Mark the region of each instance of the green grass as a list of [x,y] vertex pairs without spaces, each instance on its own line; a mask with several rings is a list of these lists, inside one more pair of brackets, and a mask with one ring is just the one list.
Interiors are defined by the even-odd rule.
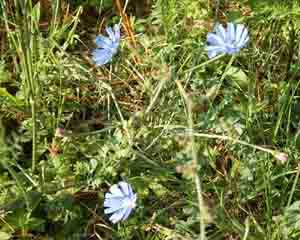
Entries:
[[[106,26],[123,21],[112,1],[16,1],[1,1],[0,40],[0,239],[50,239],[161,240],[175,239],[248,240],[261,239],[269,240],[300,239],[300,167],[299,110],[300,44],[299,1],[220,1],[219,6],[208,0],[155,0],[150,4],[145,0],[144,15],[140,16],[142,7],[129,0],[127,10],[135,38],[134,44],[123,25],[121,45],[111,64],[96,68],[91,59],[90,52],[95,46],[93,40]],[[208,60],[205,48],[207,32],[212,31],[215,20],[224,23],[231,21],[245,23],[251,35],[250,43],[237,55]],[[112,226],[103,212],[104,195],[111,185],[123,179],[131,183],[138,196],[138,205],[127,221]],[[65,135],[61,137],[55,134],[57,128],[65,128]],[[288,160],[280,159],[283,153],[288,154]]]

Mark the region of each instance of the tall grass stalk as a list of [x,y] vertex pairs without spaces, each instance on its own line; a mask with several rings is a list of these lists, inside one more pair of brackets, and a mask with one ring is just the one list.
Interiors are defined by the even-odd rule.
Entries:
[[298,168],[297,171],[293,184],[288,200],[287,205],[288,208],[291,205],[294,194],[296,190],[297,184],[299,179],[300,171],[300,164],[298,164]]
[[15,10],[16,30],[14,31],[9,27],[11,22],[10,21],[8,13],[8,8],[6,5],[5,1],[1,3],[6,29],[10,42],[16,50],[20,60],[22,70],[25,75],[25,83],[24,94],[31,107],[32,123],[32,160],[31,167],[33,173],[36,169],[37,153],[37,134],[36,105],[36,99],[38,91],[38,85],[34,76],[33,62],[34,40],[35,37],[34,32],[34,27],[35,25],[33,17],[33,9],[31,0],[21,1],[23,0],[14,0]]
[[223,82],[225,78],[227,75],[228,71],[232,65],[232,64],[234,61],[236,57],[236,55],[232,55],[230,59],[230,60],[226,66],[224,71],[220,79],[214,94],[213,100],[212,98],[211,102],[213,103],[215,98],[217,97],[221,88],[223,84]]
[[185,72],[190,72],[196,70],[212,63],[213,62],[214,62],[224,57],[225,55],[226,54],[221,54],[219,55],[214,58],[208,60],[198,65],[193,67],[186,70]]
[[[190,136],[190,137],[192,149],[192,159],[194,180],[195,182],[198,200],[199,213],[200,223],[200,240],[206,240],[205,225],[203,213],[204,206],[203,203],[202,193],[201,180],[198,174],[198,157],[197,148],[195,143],[195,139],[193,135]],[[181,83],[177,79],[176,83],[181,94],[185,101],[187,107],[188,123],[189,128],[192,130],[194,127],[193,119],[192,104],[191,100],[188,97]]]
[[[23,20],[23,25],[20,30],[21,59],[23,67],[25,72],[26,78],[26,82],[28,83],[29,101],[31,106],[32,122],[32,172],[34,172],[36,167],[37,155],[36,147],[37,145],[37,134],[36,111],[36,105],[37,87],[36,82],[33,76],[33,65],[32,67],[33,60],[32,56],[33,42],[33,31],[32,27],[33,25],[32,18],[31,13],[32,15],[32,4],[30,0],[29,1],[25,1],[24,16],[22,16],[20,20]],[[21,7],[21,4],[17,6]]]
[[[189,128],[188,129],[183,126],[177,125],[174,126],[170,125],[169,124],[168,129],[173,130],[184,130],[184,132],[182,133],[175,133],[175,135],[185,135],[188,133],[192,136],[196,137],[212,139],[218,139],[226,141],[231,141],[233,145],[234,144],[239,144],[250,147],[257,150],[268,153],[272,155],[276,158],[278,158],[278,154],[281,154],[278,151],[267,148],[253,144],[247,142],[239,139],[228,136],[222,135],[197,132],[193,131],[193,129]],[[166,126],[156,126],[156,128],[162,128],[160,127],[166,128]]]

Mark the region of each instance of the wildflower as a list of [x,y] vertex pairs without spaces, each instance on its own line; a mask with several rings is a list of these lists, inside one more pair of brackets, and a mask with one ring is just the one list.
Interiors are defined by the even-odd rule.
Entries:
[[273,154],[276,159],[277,159],[280,164],[283,164],[287,162],[288,158],[288,154],[287,154],[283,152],[274,152],[274,154]]
[[115,223],[121,221],[126,220],[134,208],[135,208],[136,204],[137,195],[133,193],[132,187],[127,183],[123,181],[122,181],[117,184],[111,186],[109,192],[105,194],[104,207],[106,208],[104,211],[105,214],[112,214],[109,219],[112,223]]
[[61,138],[65,137],[65,134],[66,132],[64,128],[57,128],[55,131],[55,137],[57,137]]
[[93,50],[92,55],[92,57],[94,61],[97,66],[103,65],[111,61],[113,56],[116,54],[119,46],[120,38],[120,27],[117,23],[115,26],[114,24],[113,30],[111,27],[107,27],[106,30],[108,37],[106,37],[102,35],[97,36],[95,42],[97,46],[97,48]]
[[213,58],[219,54],[232,54],[237,53],[246,45],[249,40],[249,37],[247,28],[242,24],[240,24],[228,23],[227,28],[226,30],[221,24],[217,25],[215,29],[215,33],[208,33],[207,36],[207,42],[209,45],[205,48],[208,52],[208,56],[209,58]]

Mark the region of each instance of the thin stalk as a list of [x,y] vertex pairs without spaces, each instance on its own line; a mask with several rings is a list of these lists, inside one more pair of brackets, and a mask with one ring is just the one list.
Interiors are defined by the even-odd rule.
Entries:
[[249,233],[250,228],[249,223],[249,219],[247,216],[245,223],[246,227],[245,225],[245,230],[243,238],[243,240],[247,240]]
[[[111,97],[109,93],[107,95],[107,118],[109,122],[111,118]],[[112,65],[110,65],[109,77],[109,81],[111,84],[112,80]],[[109,135],[111,135],[111,131],[109,129]]]
[[148,114],[152,109],[156,103],[160,95],[160,93],[163,88],[163,87],[167,81],[167,79],[163,79],[159,84],[156,91],[155,90],[155,94],[152,100],[147,108],[145,112],[145,114]]
[[211,102],[213,102],[215,98],[218,94],[223,84],[223,82],[226,76],[228,71],[232,64],[235,58],[235,54],[234,56],[233,54],[225,69],[220,79],[220,81],[218,85],[213,98]]
[[114,94],[112,93],[114,92],[110,92],[110,94],[114,102],[116,108],[121,120],[123,127],[124,130],[127,136],[129,144],[131,145],[129,146],[133,146],[133,140],[127,127],[127,124],[124,118],[118,103],[116,98]]
[[214,19],[215,23],[218,22],[219,11],[220,7],[220,0],[215,0],[215,14]]
[[207,61],[202,63],[199,65],[189,69],[184,72],[190,72],[205,66],[211,63],[216,61],[217,60],[218,60],[224,56],[225,56],[225,54],[222,54],[218,55],[218,56]]
[[[33,74],[33,64],[32,66],[33,59],[32,55],[33,47],[33,26],[31,14],[32,14],[32,1],[27,1],[15,0],[14,2],[16,9],[16,16],[17,20],[20,25],[19,32],[16,43],[18,43],[15,47],[21,51],[17,51],[21,62],[22,69],[25,74],[25,81],[27,89],[25,89],[25,95],[31,106],[32,122],[32,172],[34,172],[36,167],[37,153],[37,134],[36,111],[36,104],[37,86]],[[17,14],[22,11],[22,14]]]
[[267,239],[271,239],[272,230],[271,226],[272,220],[272,200],[270,199],[271,191],[271,186],[270,167],[270,162],[264,160],[263,165],[263,170],[265,174],[263,174],[263,185],[265,197],[266,217],[267,215],[266,219],[267,227],[266,226],[267,234]]
[[32,56],[31,51],[32,51],[31,47],[32,43],[32,27],[31,20],[32,22],[31,16],[32,8],[31,1],[28,1],[25,7],[25,15],[22,20],[23,20],[23,29],[21,29],[21,43],[23,63],[26,76],[26,80],[28,84],[29,88],[29,99],[31,107],[32,121],[32,172],[34,172],[36,167],[37,153],[37,134],[36,111],[36,103],[35,101],[37,90],[33,75]]
[[37,132],[36,115],[36,105],[34,97],[32,97],[30,101],[31,105],[32,121],[32,172],[34,172],[36,167],[37,155]]
[[292,188],[291,193],[290,193],[287,205],[288,208],[290,206],[293,198],[294,193],[296,189],[296,185],[297,185],[300,173],[300,164],[298,164],[298,168],[297,173],[295,177],[295,178]]
[[[266,152],[272,155],[275,155],[276,153],[276,151],[256,145],[252,144],[242,140],[237,139],[227,136],[213,134],[199,133],[194,132],[190,131],[189,134],[193,135],[192,136],[208,138],[213,139],[218,139],[228,141],[232,141],[234,144],[239,143],[239,144],[247,146],[261,151]],[[184,133],[185,136],[187,134],[185,133]],[[182,134],[178,134],[178,135],[182,135]]]
[[[275,150],[269,149],[264,147],[249,143],[245,141],[241,140],[231,137],[222,135],[205,133],[198,133],[193,131],[193,129],[187,128],[183,127],[185,126],[177,125],[170,125],[168,126],[170,130],[179,130],[181,129],[185,131],[186,132],[181,133],[177,133],[175,134],[180,136],[182,135],[187,136],[185,135],[189,134],[192,136],[205,138],[214,139],[218,139],[228,141],[232,141],[233,143],[234,144],[238,144],[236,143],[243,145],[268,153],[276,157],[277,158],[278,153],[281,153]],[[161,128],[166,126],[155,126],[154,128]]]
[[256,145],[252,144],[242,140],[237,139],[227,136],[218,135],[214,134],[196,133],[192,133],[192,135],[199,137],[201,137],[217,139],[233,141],[235,143],[239,143],[239,144],[247,146],[264,152],[271,153],[269,154],[274,155],[276,151],[266,148]]
[[[32,5],[31,1],[26,1],[14,0],[14,2],[16,9],[15,17],[20,25],[18,34],[17,36],[9,35],[11,41],[15,46],[21,62],[21,67],[25,74],[25,83],[26,87],[25,91],[25,95],[31,106],[31,110],[33,123],[32,130],[32,171],[34,172],[35,170],[37,154],[36,153],[37,130],[36,117],[36,106],[35,99],[37,91],[37,87],[33,77],[32,54],[31,55],[32,47],[32,25],[33,27],[31,15],[32,9]],[[10,33],[8,16],[6,14],[6,7],[5,2],[1,2],[1,6],[4,14],[4,19],[6,30],[9,34]],[[19,12],[24,12],[20,16]]]
[[134,34],[130,19],[129,18],[125,11],[128,4],[128,0],[125,1],[124,7],[123,8],[120,0],[114,0],[115,4],[121,18],[121,21],[123,24],[125,31],[129,37],[129,44],[131,49],[134,53],[134,58],[133,58],[136,64],[142,63],[139,55],[136,49],[137,47],[136,39]]
[[[200,225],[200,240],[206,240],[205,225],[203,214],[203,207],[204,209],[202,194],[201,180],[198,174],[198,155],[194,137],[195,136],[191,135],[190,140],[191,140],[192,150],[192,155],[193,161],[192,159],[193,165],[193,172],[196,189],[197,194],[199,211]],[[186,103],[187,109],[188,120],[188,124],[190,129],[193,129],[194,127],[193,119],[192,104],[185,91],[184,90],[183,86],[181,84],[177,79],[176,83],[180,92]]]

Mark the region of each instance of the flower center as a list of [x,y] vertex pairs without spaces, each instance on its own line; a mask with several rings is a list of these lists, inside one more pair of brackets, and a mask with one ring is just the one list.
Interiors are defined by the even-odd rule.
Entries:
[[125,197],[122,202],[123,209],[124,208],[135,208],[136,204],[134,200],[128,197]]
[[228,52],[229,53],[233,53],[238,52],[239,49],[236,47],[234,42],[229,42],[231,43],[226,43],[226,49]]

